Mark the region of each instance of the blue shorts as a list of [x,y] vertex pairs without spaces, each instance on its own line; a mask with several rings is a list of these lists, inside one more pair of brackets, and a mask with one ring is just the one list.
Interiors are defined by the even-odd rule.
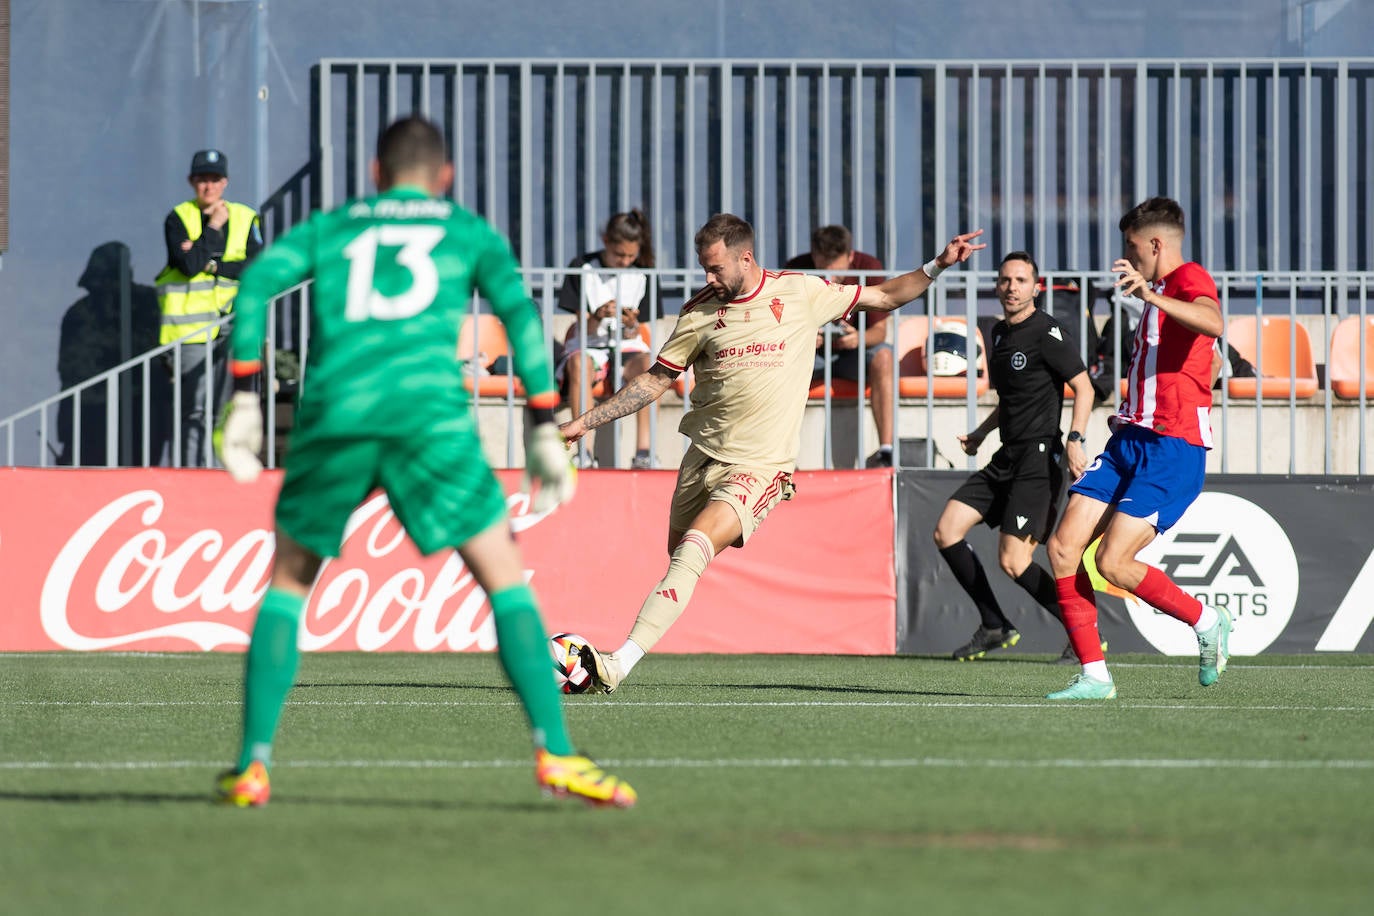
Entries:
[[1103,453],[1094,458],[1081,478],[1071,486],[1070,493],[1078,493],[1107,504],[1119,512],[1149,522],[1161,534],[1178,521],[1201,492],[1205,475],[1206,449],[1180,438],[1161,435],[1139,426],[1127,425],[1120,428],[1111,436]]

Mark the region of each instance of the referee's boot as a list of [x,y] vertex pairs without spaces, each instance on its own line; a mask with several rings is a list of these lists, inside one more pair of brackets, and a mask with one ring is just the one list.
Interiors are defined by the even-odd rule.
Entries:
[[988,628],[980,625],[968,643],[955,650],[951,656],[956,660],[965,661],[983,658],[990,651],[1009,648],[1017,644],[1021,638],[1019,632],[1009,625],[1001,628]]

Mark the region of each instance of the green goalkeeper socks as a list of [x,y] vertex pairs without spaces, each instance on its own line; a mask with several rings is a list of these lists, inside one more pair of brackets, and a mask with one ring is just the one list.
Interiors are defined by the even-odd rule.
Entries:
[[299,664],[298,629],[306,598],[273,588],[268,591],[259,610],[246,660],[243,741],[238,766],[240,772],[256,759],[269,766],[273,739],[287,695],[294,683]]
[[554,680],[548,640],[532,590],[524,583],[489,595],[497,633],[499,658],[524,707],[531,724],[535,745],[557,755],[573,754],[573,749],[566,728],[559,692]]
[[[243,770],[255,759],[269,765],[273,739],[287,695],[293,685],[299,665],[298,629],[305,598],[270,588],[259,610],[246,662],[243,741],[237,769]],[[527,585],[518,585],[490,596],[497,633],[500,660],[524,706],[534,733],[535,744],[557,755],[573,754],[563,715],[560,696],[554,681],[547,639],[533,593]]]

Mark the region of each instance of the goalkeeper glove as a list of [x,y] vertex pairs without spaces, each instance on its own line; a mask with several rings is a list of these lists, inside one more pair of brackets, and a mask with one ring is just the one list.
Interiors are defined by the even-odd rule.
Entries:
[[575,475],[563,437],[554,423],[526,424],[525,471],[522,492],[529,494],[533,482],[538,481],[539,487],[531,502],[531,511],[538,513],[549,511],[570,500],[575,492]]
[[241,390],[234,393],[222,416],[221,422],[215,431],[214,444],[223,465],[236,482],[246,483],[254,481],[264,467],[259,456],[263,438],[263,419],[258,394]]

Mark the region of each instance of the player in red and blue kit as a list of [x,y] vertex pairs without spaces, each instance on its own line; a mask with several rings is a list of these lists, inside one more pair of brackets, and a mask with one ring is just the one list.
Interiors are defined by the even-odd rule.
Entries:
[[1199,683],[1210,687],[1226,668],[1231,621],[1226,609],[1209,607],[1183,591],[1161,570],[1135,559],[1139,551],[1177,522],[1202,490],[1207,450],[1212,446],[1210,421],[1213,342],[1224,330],[1215,282],[1203,267],[1183,258],[1184,212],[1176,201],[1156,196],[1136,206],[1120,219],[1126,255],[1113,264],[1122,293],[1138,296],[1145,304],[1133,345],[1125,398],[1110,424],[1113,431],[1105,449],[1071,488],[1066,510],[1048,545],[1066,630],[1084,668],[1065,689],[1047,695],[1054,700],[1111,699],[1117,692],[1101,651],[1093,589],[1082,556],[1093,538],[1102,534],[1094,561],[1105,580],[1193,627],[1199,640]]

